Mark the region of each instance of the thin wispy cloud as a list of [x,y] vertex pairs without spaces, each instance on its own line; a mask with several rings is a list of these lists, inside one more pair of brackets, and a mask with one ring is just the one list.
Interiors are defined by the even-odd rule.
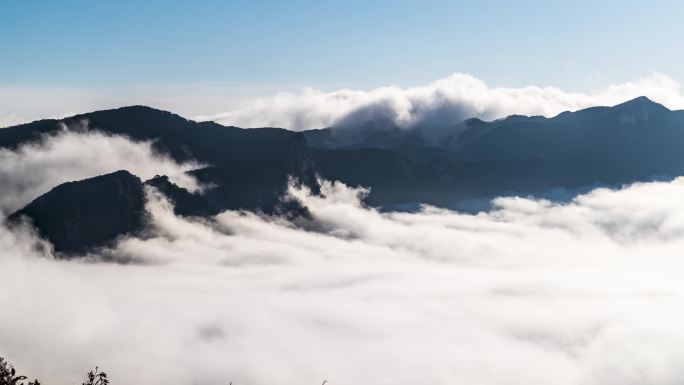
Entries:
[[[123,169],[128,170],[144,180],[159,175],[168,175],[175,183],[194,191],[199,188],[195,180],[184,172],[201,167],[196,163],[189,162],[180,166],[171,159],[153,151],[151,142],[134,142],[121,136],[107,135],[96,131],[89,133],[80,133],[64,130],[54,135],[44,137],[41,141],[22,146],[15,151],[0,148],[0,185],[2,185],[0,197],[0,212],[7,214],[22,207],[35,198],[62,183],[83,179],[112,172]],[[85,121],[80,124],[88,125]]]

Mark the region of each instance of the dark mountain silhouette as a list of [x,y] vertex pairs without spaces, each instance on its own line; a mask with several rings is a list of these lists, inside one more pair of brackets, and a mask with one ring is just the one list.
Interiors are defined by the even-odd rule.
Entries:
[[[136,176],[124,170],[83,180],[61,184],[37,198],[22,209],[12,214],[8,219],[9,225],[18,225],[27,219],[44,238],[51,242],[58,255],[64,257],[87,252],[95,248],[108,245],[119,236],[141,233],[145,228],[146,219],[144,186],[152,187],[172,203],[175,214],[185,216],[210,216],[221,212],[210,196],[191,192],[172,183],[167,176],[158,175],[144,183]],[[295,200],[281,202],[273,213],[290,217],[305,216],[309,213]]]
[[289,176],[315,191],[319,191],[312,159],[303,134],[276,128],[243,129],[223,126],[212,122],[195,122],[171,113],[141,106],[132,106],[83,114],[60,120],[43,120],[0,130],[0,148],[13,148],[29,142],[41,140],[45,135],[54,134],[64,129],[74,131],[96,131],[128,137],[132,139],[153,141],[153,148],[160,153],[168,155],[177,161],[195,160],[207,165],[206,169],[194,171],[194,175],[203,183],[215,185],[217,189],[207,191],[213,212],[235,209],[258,210],[271,213],[277,211],[281,196],[285,192]]
[[143,184],[139,178],[126,171],[125,170],[76,182],[70,182],[59,185],[30,203],[9,218],[9,223],[17,223],[23,218],[28,218],[42,236],[51,242],[58,253],[83,253],[95,247],[104,246],[120,236],[135,233],[142,229],[145,219]]
[[[374,206],[397,207],[407,204],[426,203],[448,207],[463,207],[460,203],[505,194],[539,194],[555,189],[579,189],[593,185],[614,185],[684,174],[684,111],[672,111],[643,97],[611,107],[596,107],[574,112],[565,112],[551,118],[516,115],[490,122],[474,119],[443,126],[419,126],[408,129],[399,127],[388,119],[363,123],[344,122],[344,126],[298,133],[276,128],[241,129],[208,122],[198,123],[164,111],[138,106],[89,113],[61,120],[45,120],[0,130],[0,148],[14,148],[62,130],[98,131],[153,142],[153,149],[178,161],[195,160],[207,165],[190,173],[210,188],[194,195],[160,175],[144,183],[166,195],[178,215],[209,216],[228,209],[250,210],[291,217],[309,214],[297,201],[282,199],[290,176],[316,193],[320,191],[316,176],[372,188],[366,202]],[[13,216],[25,215],[31,218],[38,229],[60,251],[80,251],[103,244],[119,235],[139,231],[143,222],[143,185],[135,176],[120,172],[89,180],[60,186],[33,202]]]

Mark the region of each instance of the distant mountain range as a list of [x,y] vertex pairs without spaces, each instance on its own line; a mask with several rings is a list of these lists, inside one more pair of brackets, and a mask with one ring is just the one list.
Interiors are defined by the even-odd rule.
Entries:
[[613,107],[596,107],[574,112],[564,112],[552,118],[537,116],[513,116],[490,122],[473,118],[447,127],[420,127],[410,130],[404,130],[392,124],[372,124],[347,130],[332,128],[304,132],[320,174],[327,178],[373,187],[369,203],[379,206],[409,202],[421,202],[444,206],[453,206],[465,200],[510,193],[533,194],[558,188],[573,189],[596,184],[621,184],[658,177],[684,174],[684,111],[672,111],[644,96]]
[[[194,122],[168,112],[137,106],[88,113],[60,120],[46,120],[0,129],[0,148],[13,149],[64,129],[94,131],[125,136],[133,140],[153,140],[155,150],[178,161],[196,160],[208,166],[190,172],[202,183],[213,186],[202,194],[193,194],[160,176],[145,182],[125,171],[56,187],[12,216],[10,222],[27,216],[45,237],[62,253],[82,252],[105,244],[120,235],[138,232],[145,223],[140,201],[143,184],[152,185],[170,198],[178,215],[208,216],[230,209],[259,211],[276,215],[306,215],[306,209],[295,202],[281,200],[290,178],[318,193],[319,187],[316,176],[372,188],[366,203],[373,206],[396,208],[407,204],[426,203],[446,207],[457,207],[465,201],[510,193],[536,194],[555,189],[575,189],[597,184],[618,184],[684,174],[684,111],[672,111],[644,96],[613,107],[596,107],[547,118],[539,116],[513,116],[490,122],[471,119],[448,126],[419,126],[407,130],[389,121],[370,121],[348,126],[296,132],[275,128],[244,129],[224,126],[211,122]],[[88,230],[97,224],[102,232]],[[105,222],[92,222],[96,217]]]

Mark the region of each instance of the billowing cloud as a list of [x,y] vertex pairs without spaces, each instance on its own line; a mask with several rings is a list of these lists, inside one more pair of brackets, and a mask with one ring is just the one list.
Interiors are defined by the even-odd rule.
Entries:
[[223,124],[244,127],[274,126],[296,130],[331,126],[371,119],[390,119],[405,127],[421,123],[444,124],[450,125],[470,117],[478,117],[489,120],[516,114],[551,116],[567,110],[573,110],[600,105],[613,105],[640,96],[646,96],[672,109],[684,109],[684,97],[679,83],[666,75],[656,73],[638,80],[609,86],[592,92],[574,92],[553,87],[531,85],[519,88],[492,87],[476,77],[468,74],[457,73],[424,86],[412,87],[387,86],[368,90],[356,89],[345,89],[329,92],[309,87],[300,91],[288,86],[286,91],[276,87],[250,87],[220,84],[145,85],[103,89],[12,87],[0,86],[0,127],[46,118],[66,116],[68,111],[84,112],[140,104],[167,110],[198,120],[214,120]]
[[128,170],[144,180],[159,174],[168,176],[175,182],[192,190],[197,189],[196,181],[184,172],[199,167],[195,162],[179,165],[170,158],[156,154],[153,150],[150,142],[134,142],[121,136],[112,136],[96,132],[90,133],[63,131],[56,135],[44,137],[42,141],[22,146],[16,152],[0,148],[0,212],[8,213],[20,208],[35,198],[59,184],[70,181],[79,180],[124,169]]
[[195,116],[196,120],[214,120],[222,124],[246,127],[274,126],[297,130],[342,125],[360,120],[389,119],[404,127],[425,123],[453,125],[467,118],[475,117],[491,120],[515,114],[553,116],[561,112],[601,105],[614,105],[639,96],[646,96],[672,109],[684,109],[684,96],[678,83],[665,75],[655,74],[639,80],[611,86],[593,93],[567,92],[555,87],[530,86],[519,88],[490,87],[483,81],[471,75],[457,73],[424,86],[407,88],[392,86],[366,90],[344,89],[327,93],[310,87],[299,93],[288,92],[247,102],[241,107],[217,114]]
[[383,213],[364,207],[357,198],[362,191],[324,182],[325,199],[297,189],[291,192],[310,207],[313,217],[307,231],[279,219],[227,211],[207,221],[176,218],[165,201],[150,189],[148,205],[157,236],[125,239],[107,254],[146,261],[140,264],[112,264],[57,261],[39,257],[25,246],[28,235],[0,231],[0,348],[21,370],[51,383],[76,382],[82,372],[97,365],[106,369],[114,383],[217,384],[321,384],[413,384],[675,384],[684,380],[684,330],[684,276],[681,255],[684,243],[684,178],[672,181],[638,184],[618,190],[597,189],[563,204],[525,198],[500,198],[492,211],[471,215],[428,207],[416,213]]

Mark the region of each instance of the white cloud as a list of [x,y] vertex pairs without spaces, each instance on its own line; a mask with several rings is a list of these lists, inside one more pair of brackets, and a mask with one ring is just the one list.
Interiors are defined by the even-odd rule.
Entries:
[[122,265],[56,261],[36,257],[12,233],[0,232],[0,309],[0,348],[22,371],[54,383],[77,381],[80,374],[96,364],[106,369],[114,383],[216,384],[316,384],[327,378],[329,384],[606,384],[675,384],[684,380],[681,364],[684,354],[684,273],[681,252],[684,242],[684,178],[668,182],[639,184],[617,191],[599,188],[565,205],[522,198],[499,199],[493,212],[468,215],[429,207],[417,213],[382,213],[362,207],[356,196],[359,191],[324,183],[325,198],[309,196],[305,191],[292,191],[312,210],[317,231],[303,231],[279,220],[228,211],[205,223],[174,217],[167,204],[152,193],[148,205],[160,235],[147,239],[126,239],[111,253],[136,256],[151,263]]
[[490,87],[483,81],[471,75],[457,73],[424,86],[407,88],[392,86],[366,90],[344,89],[332,92],[325,92],[309,87],[299,93],[287,92],[247,102],[241,107],[217,114],[195,116],[196,120],[214,120],[222,124],[246,127],[273,126],[300,130],[343,124],[346,119],[385,117],[395,120],[399,125],[407,126],[426,121],[444,124],[455,124],[462,120],[473,117],[491,120],[514,114],[553,116],[561,112],[601,105],[614,105],[639,96],[646,96],[672,109],[684,108],[684,96],[678,83],[665,75],[655,74],[637,81],[611,86],[593,93],[567,92],[558,88],[531,86],[520,88]]

